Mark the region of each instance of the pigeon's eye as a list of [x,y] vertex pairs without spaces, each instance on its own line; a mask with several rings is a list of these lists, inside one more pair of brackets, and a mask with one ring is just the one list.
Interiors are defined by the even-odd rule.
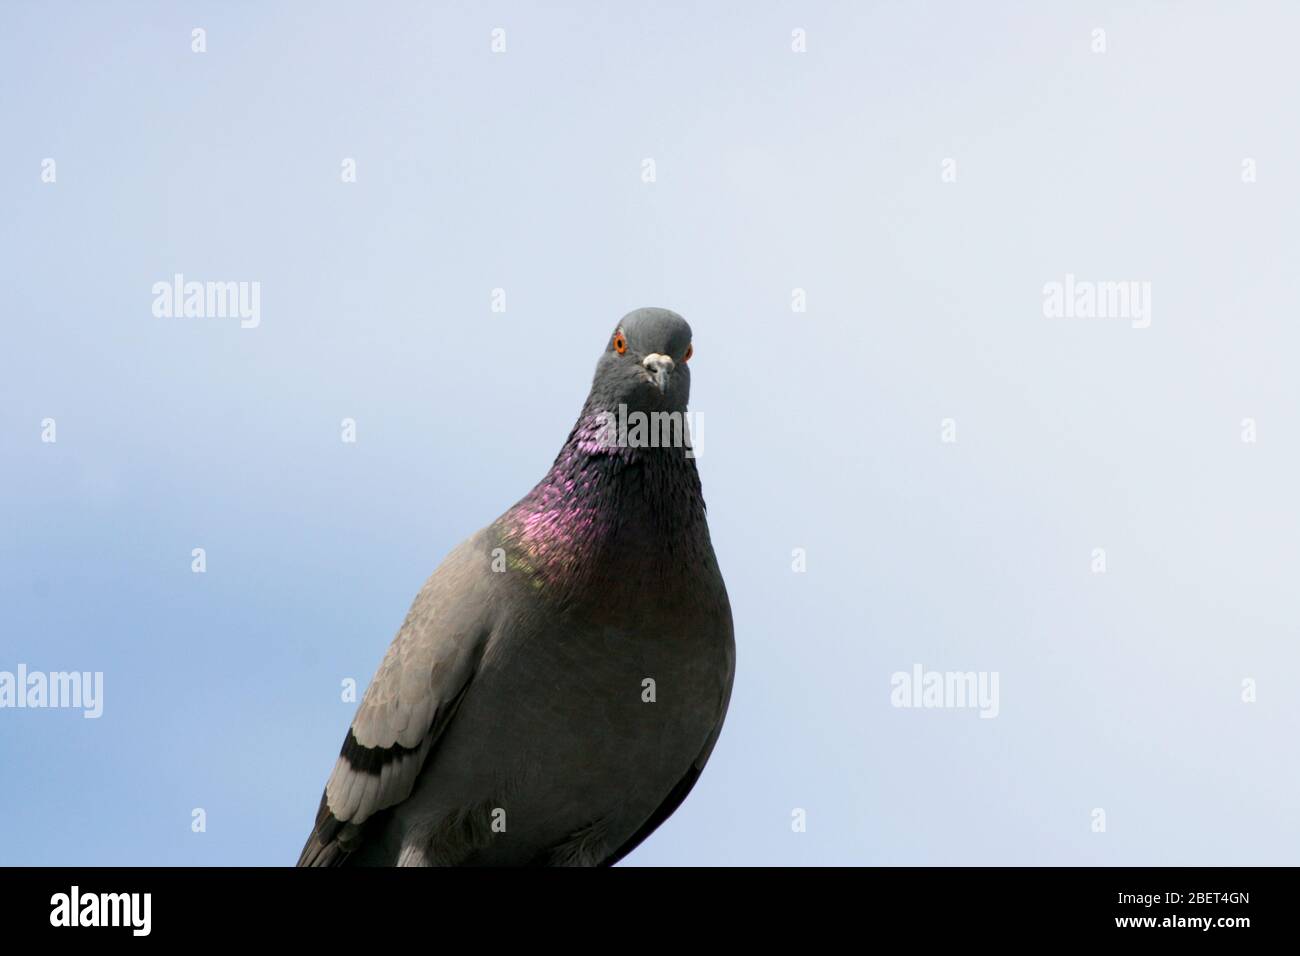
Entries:
[[688,348],[682,360],[683,364],[687,363],[693,355],[693,343],[688,345]]
[[621,355],[625,354],[627,350],[627,342],[623,333],[620,331],[615,334],[613,341],[613,347],[616,352]]

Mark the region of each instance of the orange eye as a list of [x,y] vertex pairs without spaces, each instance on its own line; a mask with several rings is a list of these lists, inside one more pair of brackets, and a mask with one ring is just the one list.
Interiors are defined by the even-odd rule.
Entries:
[[693,343],[688,345],[688,348],[682,360],[683,364],[689,361],[693,355]]
[[626,339],[623,333],[620,331],[615,334],[613,341],[613,347],[616,352],[621,355],[625,354],[627,350],[627,344]]

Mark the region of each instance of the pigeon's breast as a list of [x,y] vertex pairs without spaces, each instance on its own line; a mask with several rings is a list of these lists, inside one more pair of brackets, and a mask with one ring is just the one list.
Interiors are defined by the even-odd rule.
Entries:
[[504,615],[491,639],[470,690],[432,758],[434,779],[457,782],[452,803],[499,806],[508,822],[488,851],[494,862],[527,862],[581,829],[594,827],[612,850],[629,837],[688,772],[720,720],[727,699],[734,656],[729,613],[706,588],[690,594],[681,589],[662,598],[630,592],[615,601],[543,610],[502,597],[517,612]]

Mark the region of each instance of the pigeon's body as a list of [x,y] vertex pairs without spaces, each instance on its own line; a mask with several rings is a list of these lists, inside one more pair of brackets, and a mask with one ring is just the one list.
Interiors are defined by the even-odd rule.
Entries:
[[[708,534],[696,465],[683,447],[610,447],[602,417],[614,397],[654,406],[655,395],[621,380],[602,390],[602,378],[623,372],[603,359],[591,397],[551,471],[523,500],[455,550],[422,588],[357,712],[300,865],[597,864],[616,862],[673,811],[697,778],[721,729],[735,668],[730,608]],[[654,332],[686,324],[670,313],[646,309],[625,318],[614,340],[656,342],[645,368],[675,348],[682,367],[691,345]],[[684,409],[689,380],[676,392],[656,366],[664,404]],[[639,362],[639,353],[617,352],[614,363]]]

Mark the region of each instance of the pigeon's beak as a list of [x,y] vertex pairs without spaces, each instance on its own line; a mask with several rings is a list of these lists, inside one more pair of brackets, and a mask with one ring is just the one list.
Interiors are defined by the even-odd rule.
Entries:
[[671,357],[658,353],[652,353],[644,357],[642,364],[649,374],[651,380],[661,392],[666,390],[669,374],[673,371],[675,363]]

